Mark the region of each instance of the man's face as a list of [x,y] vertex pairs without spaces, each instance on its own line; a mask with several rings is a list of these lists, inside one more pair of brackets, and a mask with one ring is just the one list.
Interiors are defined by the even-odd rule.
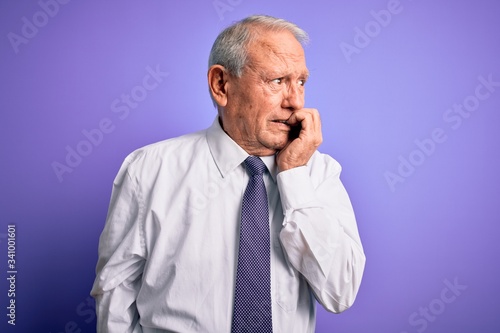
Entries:
[[248,45],[249,55],[246,65],[240,78],[232,76],[228,79],[227,102],[221,113],[222,126],[227,134],[237,143],[251,155],[264,156],[274,154],[285,147],[289,140],[290,126],[284,123],[294,111],[302,109],[304,105],[304,85],[308,75],[303,47],[289,31],[276,33],[259,30],[258,38]]

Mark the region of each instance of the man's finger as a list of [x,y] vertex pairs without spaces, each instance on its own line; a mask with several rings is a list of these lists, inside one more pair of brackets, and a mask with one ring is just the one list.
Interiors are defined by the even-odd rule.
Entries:
[[287,124],[291,126],[295,126],[300,123],[302,125],[302,129],[308,131],[312,131],[320,129],[318,128],[319,119],[317,110],[313,109],[302,109],[292,113],[287,121],[286,120]]

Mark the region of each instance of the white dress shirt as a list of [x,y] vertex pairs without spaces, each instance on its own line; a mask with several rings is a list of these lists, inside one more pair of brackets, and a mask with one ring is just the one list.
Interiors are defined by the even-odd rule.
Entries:
[[[106,224],[100,239],[96,278],[91,294],[95,297],[99,333],[205,332],[214,333],[230,332],[232,316],[242,197],[249,179],[243,163],[248,154],[223,131],[217,120],[206,130],[153,144],[135,151],[126,158],[115,179]],[[339,178],[341,167],[333,158],[315,151],[307,165],[278,173],[274,156],[261,157],[269,170],[264,176],[269,202],[271,236],[271,280],[273,332],[300,333],[315,332],[315,298],[328,310],[337,313],[351,307],[358,290],[364,269],[365,259],[350,201]]]

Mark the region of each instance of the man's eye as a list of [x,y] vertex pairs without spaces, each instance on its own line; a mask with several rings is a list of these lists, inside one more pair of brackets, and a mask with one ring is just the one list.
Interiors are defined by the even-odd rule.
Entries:
[[300,86],[304,86],[306,82],[306,80],[304,79],[302,79],[298,81],[298,83]]
[[277,84],[281,84],[283,80],[281,79],[283,78],[275,78],[277,79],[273,79],[272,82]]

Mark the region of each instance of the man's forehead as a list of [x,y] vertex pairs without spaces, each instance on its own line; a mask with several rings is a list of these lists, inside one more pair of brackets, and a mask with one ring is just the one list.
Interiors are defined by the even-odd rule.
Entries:
[[304,52],[302,45],[290,31],[284,30],[281,31],[267,30],[261,28],[253,30],[253,37],[249,45],[248,45],[251,51],[256,47],[276,53],[291,52],[299,53],[303,54]]
[[248,46],[249,64],[250,66],[254,65],[261,66],[266,64],[270,67],[275,67],[276,70],[284,69],[289,67],[295,71],[307,72],[305,61],[305,54],[302,46],[297,40],[293,34],[287,31],[278,32],[272,31],[260,32],[252,41]]

